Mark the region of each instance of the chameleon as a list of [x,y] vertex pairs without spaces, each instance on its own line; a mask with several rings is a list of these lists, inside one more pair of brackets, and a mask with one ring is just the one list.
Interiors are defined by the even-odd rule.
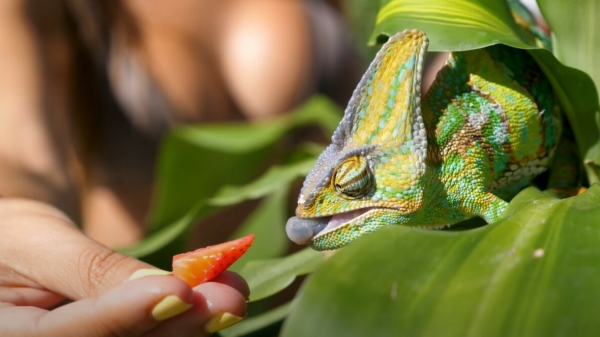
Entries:
[[342,118],[331,139],[331,143],[320,155],[301,187],[296,213],[286,224],[286,233],[291,240],[299,244],[307,244],[317,250],[338,249],[364,235],[390,225],[401,225],[433,229],[440,229],[478,215],[489,224],[500,220],[508,205],[507,201],[548,167],[562,132],[560,113],[550,83],[532,57],[525,51],[497,44],[483,49],[451,53],[426,94],[422,98],[421,85],[424,62],[428,41],[426,34],[417,30],[405,30],[394,35],[382,46],[355,89]]

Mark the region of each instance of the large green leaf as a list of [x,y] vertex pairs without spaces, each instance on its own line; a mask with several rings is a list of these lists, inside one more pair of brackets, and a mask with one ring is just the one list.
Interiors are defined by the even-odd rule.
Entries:
[[573,129],[581,157],[584,158],[584,164],[590,183],[600,182],[600,135],[597,122],[599,115],[598,97],[593,83],[588,75],[578,70],[564,66],[546,50],[537,49],[530,51],[552,84],[555,93]]
[[[188,211],[196,202],[210,198],[225,184],[244,184],[257,175],[263,167],[267,157],[275,144],[275,140],[281,135],[282,130],[271,125],[264,125],[264,134],[257,125],[204,125],[184,127],[177,129],[170,134],[163,144],[159,160],[157,183],[157,194],[152,216],[150,220],[150,228],[152,232],[169,225]],[[236,140],[247,140],[245,144]],[[227,134],[231,138],[237,141],[228,140]],[[227,146],[231,146],[228,151]]]
[[600,234],[600,187],[595,185],[583,195],[563,200],[555,199],[533,188],[524,191],[513,200],[503,221],[472,230],[456,232],[424,230],[401,226],[392,226],[358,240],[329,259],[313,274],[305,285],[290,317],[284,326],[283,336],[572,336],[597,336],[600,331],[600,320],[596,318],[600,305],[600,271],[598,267]]
[[517,48],[530,48],[535,46],[534,40],[527,38],[527,33],[515,23],[506,1],[478,0],[382,0],[381,7],[370,42],[375,43],[381,35],[390,36],[399,31],[406,29],[418,29],[426,32],[430,40],[430,51],[455,51],[477,49],[501,42]]
[[[372,35],[371,42],[375,41],[384,34],[388,36],[405,29],[420,29],[429,36],[431,51],[459,51],[481,48],[494,44],[501,43],[518,48],[528,49],[539,64],[551,82],[561,105],[564,109],[573,129],[581,155],[585,160],[586,168],[590,182],[600,181],[600,135],[597,124],[599,112],[598,93],[591,78],[582,71],[563,65],[547,50],[538,47],[530,35],[516,24],[512,18],[508,5],[505,0],[384,0],[377,21],[377,25]],[[567,31],[556,31],[557,37],[556,41],[560,45],[559,35],[566,40],[579,33],[563,25],[556,28]],[[586,50],[590,58],[595,58],[600,50],[600,45],[592,44]],[[591,16],[585,21],[594,20],[594,13],[586,13]],[[556,1],[546,6],[552,8]],[[587,32],[591,36],[595,31]]]
[[[600,20],[600,3],[595,0],[564,0],[558,1],[538,0],[541,10],[552,29],[554,34],[554,47],[557,57],[566,65],[585,71],[592,78],[596,85],[596,94],[600,95],[600,59],[598,55],[600,51]],[[586,168],[589,176],[592,171],[596,177],[600,176],[600,144],[596,143],[586,152]],[[573,91],[583,90],[587,96],[591,88],[581,88],[590,84],[586,81],[582,82],[568,81],[567,84],[575,84],[577,88],[572,88]],[[581,123],[589,123],[598,127],[598,113],[595,120],[586,117]],[[592,139],[599,137],[597,133],[583,135]],[[588,143],[588,139],[583,142]]]
[[547,0],[537,0],[545,19],[552,28],[555,38],[555,52],[558,58],[565,64],[584,71],[591,76],[595,83],[597,88],[600,89],[600,60],[598,57],[598,52],[600,48],[600,22],[598,19],[600,16],[600,3],[596,0],[563,0],[559,1]]

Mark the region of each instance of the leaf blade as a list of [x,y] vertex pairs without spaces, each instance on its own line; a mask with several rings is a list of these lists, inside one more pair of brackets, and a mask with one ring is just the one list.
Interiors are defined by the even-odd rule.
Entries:
[[253,302],[268,297],[286,288],[298,276],[306,274],[311,272],[324,261],[324,255],[311,249],[307,248],[303,250],[283,258],[249,262],[239,273],[247,280],[251,293],[249,301]]
[[[511,212],[502,221],[473,230],[459,232],[429,231],[399,226],[392,226],[360,239],[334,255],[313,274],[303,288],[294,311],[284,325],[282,336],[311,336],[318,332],[325,335],[362,336],[366,334],[402,336],[438,336],[442,330],[445,335],[478,336],[499,336],[522,335],[533,336],[566,335],[591,336],[600,329],[600,322],[592,318],[594,309],[600,307],[600,299],[587,294],[600,292],[600,269],[595,267],[600,255],[596,242],[600,236],[600,227],[594,219],[600,218],[600,186],[595,186],[580,196],[564,200],[555,199],[534,189],[523,191],[511,205]],[[401,257],[390,264],[390,256]]]

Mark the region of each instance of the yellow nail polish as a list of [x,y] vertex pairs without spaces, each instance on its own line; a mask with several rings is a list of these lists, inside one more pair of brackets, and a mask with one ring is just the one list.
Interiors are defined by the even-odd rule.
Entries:
[[227,312],[223,312],[216,315],[210,320],[206,326],[207,330],[212,333],[222,330],[235,324],[243,320],[243,317],[240,317]]
[[154,268],[152,269],[140,269],[136,271],[132,274],[128,280],[132,280],[141,278],[146,276],[165,275],[172,275],[172,272],[167,271],[159,269]]
[[156,320],[161,321],[165,320],[169,318],[173,317],[186,311],[193,306],[183,301],[175,295],[169,295],[159,302],[152,310],[152,315]]

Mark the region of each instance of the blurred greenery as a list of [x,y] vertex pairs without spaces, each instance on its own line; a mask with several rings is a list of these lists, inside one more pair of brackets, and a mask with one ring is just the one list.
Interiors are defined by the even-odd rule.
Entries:
[[341,116],[339,108],[326,98],[315,96],[292,113],[280,119],[258,124],[238,123],[210,125],[186,126],[173,130],[163,143],[158,163],[157,186],[157,195],[150,221],[150,232],[147,238],[136,246],[120,249],[125,253],[142,259],[161,268],[170,269],[172,256],[186,250],[186,240],[194,224],[221,209],[244,201],[265,197],[263,203],[251,217],[239,228],[234,237],[239,237],[249,232],[269,234],[267,236],[257,237],[249,256],[241,260],[240,265],[252,257],[269,258],[279,256],[287,250],[288,241],[283,232],[283,225],[287,216],[287,192],[291,184],[310,170],[317,154],[314,146],[301,146],[295,151],[303,155],[288,156],[289,162],[271,167],[261,178],[260,175],[273,161],[275,151],[290,130],[309,125],[315,125],[332,134]]
[[[315,96],[304,105],[281,119],[259,124],[238,123],[181,127],[172,131],[163,144],[158,164],[157,189],[148,238],[139,245],[122,250],[163,268],[170,269],[171,256],[186,249],[186,239],[195,224],[217,211],[250,200],[260,201],[253,213],[232,233],[232,238],[255,232],[257,240],[246,256],[232,267],[248,281],[252,292],[250,301],[261,304],[245,321],[222,332],[222,336],[263,335],[288,315],[281,332],[281,336],[437,336],[441,335],[498,336],[598,335],[600,327],[593,315],[600,310],[598,270],[600,229],[596,219],[600,218],[600,187],[592,186],[585,194],[562,200],[533,188],[523,191],[512,201],[503,221],[477,228],[452,231],[431,231],[395,226],[361,238],[326,260],[324,254],[307,249],[285,256],[291,248],[283,230],[295,196],[290,193],[310,170],[323,146],[312,143],[289,143],[289,131],[316,124],[327,136],[333,132],[341,116],[339,108],[323,97]],[[600,10],[594,0],[538,1],[553,31],[554,51],[546,50],[535,36],[516,23],[505,0],[346,0],[347,12],[357,39],[364,45],[379,43],[397,31],[416,28],[426,32],[430,40],[430,51],[460,51],[480,48],[499,43],[528,50],[546,74],[573,129],[589,184],[598,182],[600,175],[600,150],[598,93],[596,85],[600,79],[597,57],[600,45],[596,18]],[[310,274],[293,300],[279,296],[299,275]],[[372,58],[373,47],[364,47],[362,56]]]
[[305,248],[304,250],[282,258],[266,260],[254,261],[250,262],[240,273],[247,281],[252,291],[250,297],[250,301],[256,301],[272,295],[282,290],[292,283],[296,276],[303,275],[314,271],[324,260],[324,254],[313,250],[309,248]]
[[[287,303],[268,312],[248,318],[233,326],[219,332],[220,335],[224,337],[232,337],[243,336],[255,332],[260,332],[265,327],[270,326],[284,319],[290,312],[292,303]],[[263,337],[264,334],[260,333]]]
[[265,169],[267,161],[285,134],[293,128],[311,124],[316,124],[331,132],[335,129],[340,117],[337,107],[325,98],[317,96],[291,114],[278,120],[257,124],[242,123],[216,124],[182,127],[172,131],[163,143],[158,162],[157,195],[150,221],[151,232],[158,230],[178,219],[200,200],[207,199],[215,195],[223,186],[246,184],[256,177],[258,173]]

